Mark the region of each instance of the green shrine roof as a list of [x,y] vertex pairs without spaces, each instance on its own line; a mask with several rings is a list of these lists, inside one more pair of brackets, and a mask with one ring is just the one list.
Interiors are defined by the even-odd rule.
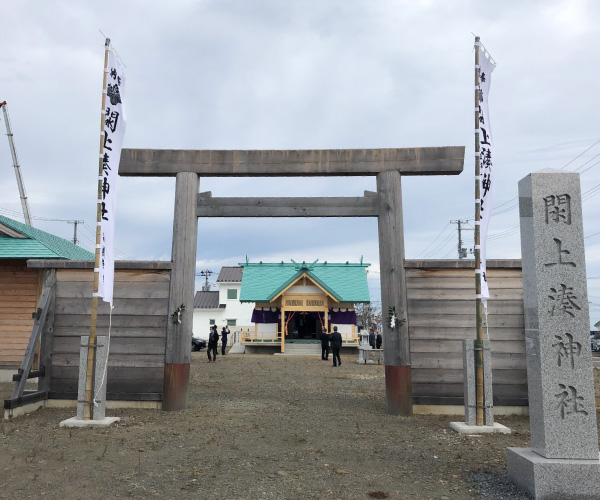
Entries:
[[94,260],[94,254],[64,239],[14,220],[0,215],[0,259],[50,258],[74,260]]
[[336,299],[341,302],[363,303],[370,302],[366,268],[371,264],[365,263],[316,263],[297,263],[292,261],[291,263],[252,263],[248,262],[239,264],[243,269],[240,302],[269,302],[304,274],[325,290]]

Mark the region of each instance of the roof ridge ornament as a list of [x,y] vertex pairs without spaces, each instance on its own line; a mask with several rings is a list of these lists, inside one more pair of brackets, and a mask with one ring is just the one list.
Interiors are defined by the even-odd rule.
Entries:
[[292,259],[289,259],[295,264],[294,268],[298,271],[302,270],[313,271],[316,263],[317,263],[319,259],[316,259],[314,262],[310,263],[306,263],[306,261],[302,261],[301,265]]

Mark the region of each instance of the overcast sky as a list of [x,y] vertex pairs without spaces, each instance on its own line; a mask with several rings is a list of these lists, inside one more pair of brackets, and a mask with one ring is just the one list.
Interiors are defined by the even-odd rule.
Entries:
[[[600,3],[592,0],[499,1],[301,0],[125,1],[22,1],[5,3],[0,21],[0,102],[6,99],[35,227],[71,239],[74,225],[40,218],[86,221],[78,230],[82,246],[92,250],[95,221],[97,165],[104,45],[103,31],[126,65],[127,93],[124,100],[128,121],[123,147],[178,149],[313,149],[466,146],[464,171],[460,176],[403,178],[403,194],[406,258],[456,258],[457,232],[450,220],[473,218],[474,197],[473,70],[473,33],[478,35],[497,63],[490,91],[490,117],[495,139],[496,211],[490,226],[488,258],[520,258],[516,183],[528,173],[547,167],[581,172],[587,266],[592,323],[600,319],[600,278],[600,227],[600,162],[599,91]],[[222,265],[235,265],[247,256],[253,261],[314,260],[371,262],[371,294],[379,300],[377,224],[375,219],[199,219],[197,269],[219,270]],[[119,178],[116,248],[118,257],[149,260],[170,260],[174,186],[173,178]],[[375,178],[249,179],[201,179],[200,191],[212,190],[214,196],[356,196],[375,188]],[[7,140],[0,140],[0,213],[22,221],[21,205]],[[472,231],[464,232],[465,246],[472,249]]]

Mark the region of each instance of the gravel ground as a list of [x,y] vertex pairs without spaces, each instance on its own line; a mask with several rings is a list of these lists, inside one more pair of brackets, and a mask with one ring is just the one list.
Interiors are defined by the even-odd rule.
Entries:
[[[395,417],[385,413],[384,366],[356,364],[356,356],[343,356],[343,365],[337,369],[319,357],[250,355],[219,356],[217,363],[207,363],[205,351],[193,354],[189,410],[170,413],[152,410],[108,410],[106,415],[122,417],[121,423],[107,429],[59,429],[59,422],[74,415],[74,409],[42,410],[0,425],[0,498],[89,499],[113,498],[300,499],[367,499],[372,498],[449,500],[479,498],[487,499],[529,499],[504,478],[506,446],[529,446],[529,419],[522,417],[502,417],[497,419],[514,430],[512,435],[461,436],[449,429],[449,423],[462,417],[432,416]],[[8,397],[11,385],[1,384],[0,396]]]
[[524,492],[514,485],[506,476],[502,476],[495,474],[487,474],[479,472],[470,475],[471,480],[477,483],[478,487],[478,492],[482,500],[533,500],[533,497]]

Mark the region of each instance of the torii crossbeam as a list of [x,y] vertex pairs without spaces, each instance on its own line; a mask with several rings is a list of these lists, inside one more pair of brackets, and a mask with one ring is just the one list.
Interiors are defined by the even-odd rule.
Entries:
[[[183,304],[188,312],[183,314],[181,325],[168,322],[163,393],[163,410],[178,410],[187,408],[187,400],[192,329],[198,217],[378,217],[378,224],[382,309],[384,319],[390,307],[394,307],[399,318],[407,318],[407,306],[404,258],[401,175],[457,175],[463,171],[465,147],[454,147],[322,150],[262,150],[240,151],[123,149],[119,169],[121,176],[176,176],[176,183],[169,313],[176,310]],[[365,197],[296,198],[213,198],[207,193],[199,193],[199,177],[249,177],[321,176],[377,176],[377,193],[365,192]],[[386,321],[383,329],[387,407],[389,414],[412,415],[412,386],[408,321],[392,329]]]

